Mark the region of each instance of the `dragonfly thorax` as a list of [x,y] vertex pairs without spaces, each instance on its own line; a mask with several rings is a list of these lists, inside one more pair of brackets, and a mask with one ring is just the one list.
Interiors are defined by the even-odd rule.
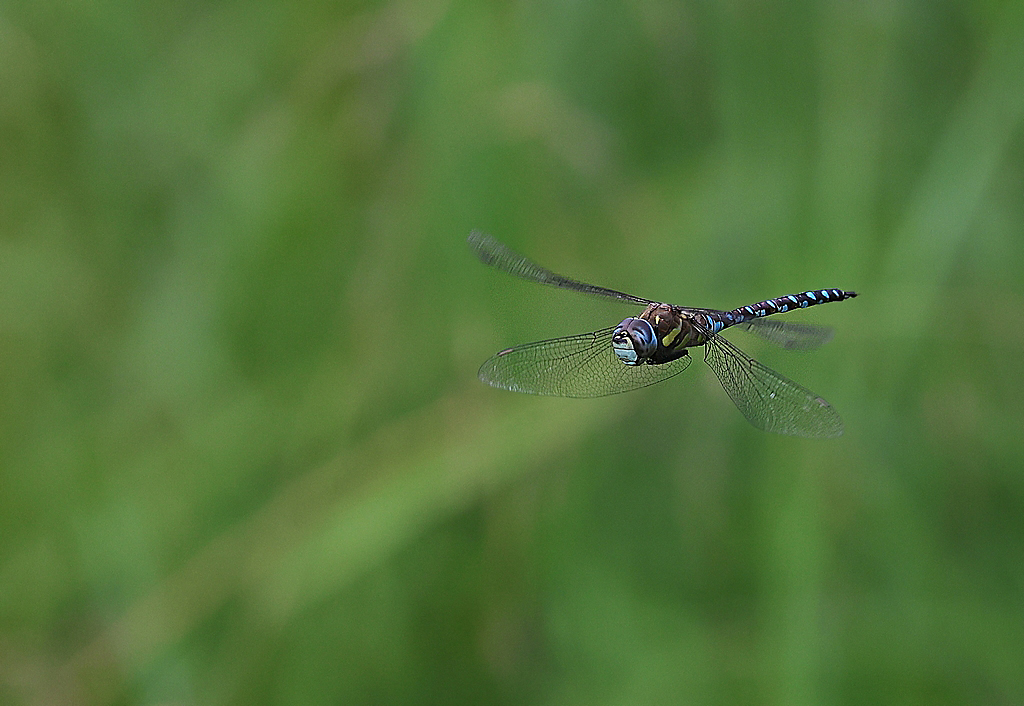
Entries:
[[628,365],[639,365],[644,363],[657,351],[658,342],[654,328],[649,322],[643,319],[631,317],[623,320],[616,328],[612,337],[612,348],[619,360]]

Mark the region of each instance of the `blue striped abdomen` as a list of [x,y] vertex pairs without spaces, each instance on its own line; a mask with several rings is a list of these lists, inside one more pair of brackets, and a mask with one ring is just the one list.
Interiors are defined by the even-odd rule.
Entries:
[[751,305],[742,307],[726,312],[718,312],[708,313],[707,317],[711,320],[712,327],[711,333],[716,333],[728,327],[755,319],[792,310],[829,302],[835,302],[858,296],[856,292],[833,289],[822,289],[793,294],[762,301]]

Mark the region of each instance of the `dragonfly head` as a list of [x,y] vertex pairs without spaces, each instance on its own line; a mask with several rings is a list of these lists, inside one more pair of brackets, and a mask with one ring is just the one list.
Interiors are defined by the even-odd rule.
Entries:
[[625,365],[640,365],[653,355],[657,349],[658,343],[653,326],[648,321],[638,318],[627,318],[620,323],[613,332],[612,341],[612,347],[615,354]]

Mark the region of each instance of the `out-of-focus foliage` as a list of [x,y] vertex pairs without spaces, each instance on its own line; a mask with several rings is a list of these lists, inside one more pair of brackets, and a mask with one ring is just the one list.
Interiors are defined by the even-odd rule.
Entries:
[[[332,3],[32,2],[0,7],[0,702],[16,704],[912,704],[1015,704],[1024,698],[1024,2],[478,2],[455,0]],[[661,386],[602,400],[556,400],[514,395],[480,385],[474,371],[489,354],[508,345],[611,325],[630,310],[519,282],[478,264],[463,244],[471,228],[484,228],[557,272],[679,304],[727,308],[818,286],[859,290],[860,298],[791,315],[835,327],[835,340],[812,354],[774,350],[741,333],[731,337],[749,352],[829,399],[844,416],[847,435],[830,443],[770,436],[747,426],[702,362]]]

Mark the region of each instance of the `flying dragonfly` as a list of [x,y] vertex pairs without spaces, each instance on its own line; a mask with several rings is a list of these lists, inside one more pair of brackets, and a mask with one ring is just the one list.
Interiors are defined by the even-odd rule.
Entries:
[[644,307],[639,316],[625,318],[617,325],[590,332],[519,345],[500,351],[483,363],[478,373],[481,380],[495,387],[533,394],[581,398],[607,396],[651,385],[681,373],[691,363],[690,348],[703,346],[705,359],[740,412],[757,428],[774,433],[817,438],[837,437],[844,431],[840,416],[826,400],[751,358],[720,334],[730,327],[741,327],[787,349],[813,349],[832,339],[830,328],[765,318],[795,309],[857,297],[856,292],[838,289],[819,289],[773,298],[729,311],[673,305],[578,281],[552,272],[511,249],[489,235],[474,230],[467,239],[471,249],[483,263],[522,279]]

